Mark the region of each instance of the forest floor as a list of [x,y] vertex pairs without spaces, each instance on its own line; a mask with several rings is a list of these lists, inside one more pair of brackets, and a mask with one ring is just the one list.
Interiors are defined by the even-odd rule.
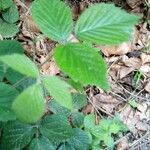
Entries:
[[[108,65],[109,79],[111,86],[111,92],[105,92],[100,89],[93,87],[85,88],[88,95],[88,105],[82,110],[86,114],[93,112],[95,112],[98,118],[104,117],[109,118],[114,116],[117,111],[119,113],[122,120],[127,126],[129,128],[129,132],[121,137],[118,141],[115,142],[117,150],[131,149],[129,150],[150,150],[150,23],[150,8],[150,2],[142,0],[75,0],[66,0],[66,3],[68,3],[72,9],[73,15],[74,20],[76,20],[83,10],[94,3],[106,2],[111,3],[109,2],[115,3],[116,6],[121,7],[130,13],[138,14],[142,18],[136,26],[134,30],[133,37],[130,41],[117,46],[96,46],[101,50],[104,57]],[[32,57],[34,56],[37,62],[41,64],[47,60],[49,54],[54,48],[56,43],[44,37],[40,32],[32,20],[29,11],[31,4],[30,0],[23,1],[19,0],[15,0],[20,12],[20,23],[19,21],[20,32],[17,36],[16,39],[21,42],[24,47],[27,56]],[[42,67],[41,71],[43,74],[58,75],[61,73],[55,64],[53,59],[45,63]]]

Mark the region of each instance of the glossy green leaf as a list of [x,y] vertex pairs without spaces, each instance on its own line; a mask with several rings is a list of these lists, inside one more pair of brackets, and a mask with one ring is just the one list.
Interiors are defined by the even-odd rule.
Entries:
[[31,142],[30,147],[29,145],[29,150],[55,150],[52,144],[49,140],[50,139],[46,139],[48,138],[41,136],[43,137],[38,138],[34,138]]
[[51,141],[55,142],[59,142],[69,139],[74,133],[72,128],[69,124],[68,120],[66,119],[68,118],[63,115],[51,115],[43,119],[42,124],[40,130],[41,133]]
[[75,148],[73,149],[80,150],[87,150],[89,148],[90,142],[88,135],[83,130],[76,128],[74,130],[74,136],[72,136],[67,142],[73,147]]
[[75,33],[77,37],[81,40],[94,43],[101,44],[118,44],[128,40],[131,38],[131,33],[132,35],[134,25],[136,24],[139,18],[137,16],[129,14],[117,7],[116,8],[114,4],[109,4],[102,3],[94,5],[93,5],[83,12],[77,22],[75,29]]
[[2,143],[0,149],[7,150],[19,150],[24,148],[31,140],[33,136],[33,135],[35,132],[32,126],[25,124],[17,122],[11,122],[7,123],[4,127],[2,138]]
[[61,105],[69,109],[72,109],[73,107],[72,103],[72,99],[70,91],[69,92],[70,85],[69,85],[64,81],[58,78],[59,77],[52,76],[54,77],[45,77],[43,80],[45,86],[48,91],[53,98]]
[[7,38],[14,37],[19,31],[19,30],[18,26],[14,24],[8,23],[4,21],[0,18],[0,35],[5,38]]
[[0,56],[0,61],[1,61],[13,69],[17,71],[18,71],[18,72],[30,77],[37,78],[39,75],[38,69],[35,65],[29,58],[24,55],[16,54],[11,54],[13,55],[8,55]]
[[1,82],[0,85],[0,107],[10,108],[12,104],[12,103],[19,93],[16,89],[11,86],[7,84],[5,84]]
[[84,44],[74,43],[67,43],[69,44],[59,46],[55,49],[55,53],[54,54],[55,60],[60,69],[70,76],[73,80],[81,82],[83,85],[87,85],[92,84],[90,85],[95,85],[99,86],[104,89],[108,91],[109,87],[107,79],[107,71],[106,64],[100,54],[98,54],[97,49],[90,47]]
[[2,11],[2,16],[5,20],[6,21],[10,23],[16,23],[14,22],[18,21],[19,17],[19,13],[16,5],[13,3],[9,9],[3,12]]
[[69,36],[72,30],[73,24],[72,16],[70,8],[64,4],[64,2],[59,1],[61,0],[37,0],[33,3],[32,7],[31,12],[33,20],[34,20],[40,29],[46,36],[55,41],[62,41],[66,40]]
[[10,7],[12,4],[13,3],[12,0],[0,0],[0,11],[3,10],[4,10]]
[[41,86],[36,84],[29,87],[25,90],[17,97],[13,103],[12,108],[16,115],[19,120],[23,122],[29,123],[33,123],[37,121],[41,118],[44,113],[45,109],[45,103],[43,95],[43,91]]

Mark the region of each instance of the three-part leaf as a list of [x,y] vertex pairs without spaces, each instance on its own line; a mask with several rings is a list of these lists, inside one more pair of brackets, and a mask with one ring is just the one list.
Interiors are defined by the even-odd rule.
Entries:
[[32,7],[31,12],[33,20],[34,20],[40,29],[46,36],[55,41],[66,41],[70,34],[72,30],[73,24],[72,16],[70,8],[64,4],[65,3],[60,1],[60,0],[37,0],[33,3]]
[[75,33],[76,35],[80,40],[94,43],[101,44],[118,44],[125,41],[129,40],[130,37],[133,30],[133,28],[136,22],[138,21],[139,17],[129,14],[119,8],[115,7],[113,4],[109,4],[101,3],[102,4],[97,4],[90,7],[86,10],[82,14],[77,22],[75,29]]
[[75,43],[67,43],[69,44],[59,46],[55,49],[55,53],[54,54],[55,60],[60,69],[70,76],[73,80],[81,82],[83,85],[87,85],[91,84],[92,85],[96,85],[108,91],[109,87],[107,79],[107,71],[106,64],[103,59],[101,55],[99,54],[98,53],[97,49],[91,47],[85,44]]
[[69,90],[70,86],[71,85],[69,85],[64,81],[58,78],[58,77],[52,76],[54,77],[45,77],[43,80],[45,86],[48,91],[53,98],[61,105],[69,109],[72,109],[73,107],[71,94]]
[[29,87],[25,90],[17,97],[13,103],[12,108],[16,115],[19,120],[23,122],[30,123],[34,123],[40,119],[44,113],[45,109],[45,103],[43,95],[43,91],[41,85],[38,85],[36,84]]
[[15,54],[11,54],[13,55],[8,55],[0,56],[0,61],[1,61],[13,69],[25,75],[30,77],[37,78],[39,75],[38,69],[34,63],[27,57],[25,55]]
[[29,125],[17,122],[10,122],[6,124],[3,131],[2,142],[0,149],[7,150],[18,150],[24,148],[31,140],[35,131],[31,125]]

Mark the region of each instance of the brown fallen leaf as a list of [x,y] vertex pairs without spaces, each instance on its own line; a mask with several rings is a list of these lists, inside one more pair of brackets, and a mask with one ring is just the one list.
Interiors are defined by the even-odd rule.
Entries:
[[150,55],[148,54],[142,53],[140,57],[141,57],[142,63],[143,64],[150,63]]

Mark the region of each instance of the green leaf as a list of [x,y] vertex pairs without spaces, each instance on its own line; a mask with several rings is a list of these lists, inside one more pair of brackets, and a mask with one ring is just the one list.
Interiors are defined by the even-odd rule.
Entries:
[[76,128],[74,130],[74,136],[71,137],[68,141],[69,144],[73,147],[75,148],[73,149],[80,150],[87,150],[90,144],[90,140],[87,134],[83,130]]
[[81,40],[89,42],[91,42],[99,44],[118,44],[128,40],[131,38],[131,34],[133,30],[134,25],[136,24],[139,18],[139,17],[129,14],[117,7],[116,8],[114,4],[109,4],[102,3],[94,5],[93,5],[83,12],[83,14],[82,14],[77,22],[75,29],[75,33],[77,37]]
[[7,38],[14,37],[19,31],[18,25],[17,27],[15,24],[11,24],[4,21],[0,18],[0,35],[5,38]]
[[36,66],[29,58],[24,55],[16,54],[11,54],[13,55],[8,55],[0,56],[0,61],[1,61],[13,69],[19,72],[20,73],[21,73],[30,77],[37,78],[39,76],[39,72],[37,67]]
[[108,146],[108,148],[113,149],[114,145],[114,140],[111,136],[106,134],[107,135],[103,136],[103,139],[106,146]]
[[37,121],[41,118],[44,113],[45,109],[45,104],[43,95],[43,91],[40,85],[36,85],[36,84],[29,87],[25,90],[17,97],[13,103],[12,108],[16,115],[18,119],[22,121],[23,122],[29,123],[33,123]]
[[11,86],[7,84],[5,84],[1,82],[0,85],[0,107],[10,108],[12,104],[12,103],[19,93],[16,89]]
[[74,113],[71,115],[72,120],[72,124],[76,127],[80,128],[83,127],[84,119],[84,115],[82,113],[78,112]]
[[19,15],[18,11],[17,6],[13,3],[9,9],[3,12],[2,11],[2,16],[5,20],[7,22],[12,23],[16,23],[14,22],[18,21],[19,17]]
[[25,124],[17,122],[10,122],[8,123],[4,126],[4,128],[2,138],[2,142],[1,147],[0,149],[7,150],[18,150],[22,149],[30,142],[32,137],[35,132],[32,126],[30,125]]
[[59,142],[64,141],[70,138],[74,133],[72,128],[69,124],[68,120],[66,119],[68,118],[63,115],[51,115],[43,119],[42,124],[40,128],[40,132],[46,137],[49,138],[50,141]]
[[0,11],[3,10],[4,10],[10,7],[12,4],[13,3],[12,0],[0,0]]
[[25,53],[24,52],[24,49],[23,48],[19,42],[15,40],[3,40],[1,41],[0,42],[0,56],[3,55],[7,55],[16,53],[21,54]]
[[34,138],[31,142],[30,147],[29,145],[29,150],[55,150],[52,144],[49,140],[50,139],[48,139],[45,137],[42,137],[38,138]]
[[43,80],[44,84],[46,88],[50,94],[59,104],[67,108],[72,110],[73,106],[72,103],[72,99],[71,94],[69,90],[70,87],[71,89],[71,86],[67,84],[67,83],[62,80],[61,80],[57,77],[53,76],[53,77],[48,76],[50,77],[45,77]]
[[55,50],[54,56],[57,64],[60,68],[63,71],[70,76],[73,80],[78,81],[85,85],[89,85],[90,84],[99,86],[104,89],[108,91],[109,87],[107,79],[107,71],[106,64],[103,59],[102,56],[98,54],[97,49],[90,47],[84,44],[76,43],[69,43],[67,44],[58,46]]
[[95,127],[95,116],[92,112],[92,114],[86,115],[84,118],[84,126],[85,128],[90,130],[91,129],[94,127]]
[[67,143],[63,143],[58,149],[59,150],[75,150],[73,147],[66,142]]
[[32,5],[31,13],[32,15],[33,20],[34,20],[40,29],[46,36],[55,41],[62,41],[66,40],[69,36],[71,32],[73,27],[73,23],[71,11],[69,7],[64,4],[64,2],[62,2],[59,0],[36,0]]
[[82,108],[87,105],[87,100],[86,95],[78,93],[72,93],[73,105],[74,109],[78,109],[77,110]]
[[120,130],[121,132],[121,126],[118,124],[112,123],[110,126],[109,132],[112,133],[117,134]]
[[51,100],[48,105],[49,110],[53,112],[54,114],[58,114],[65,115],[67,117],[69,117],[71,113],[70,110],[65,107],[61,106],[56,100]]
[[0,107],[0,121],[5,122],[12,120],[15,120],[16,118],[15,114],[13,114],[15,113],[11,111],[7,108]]

